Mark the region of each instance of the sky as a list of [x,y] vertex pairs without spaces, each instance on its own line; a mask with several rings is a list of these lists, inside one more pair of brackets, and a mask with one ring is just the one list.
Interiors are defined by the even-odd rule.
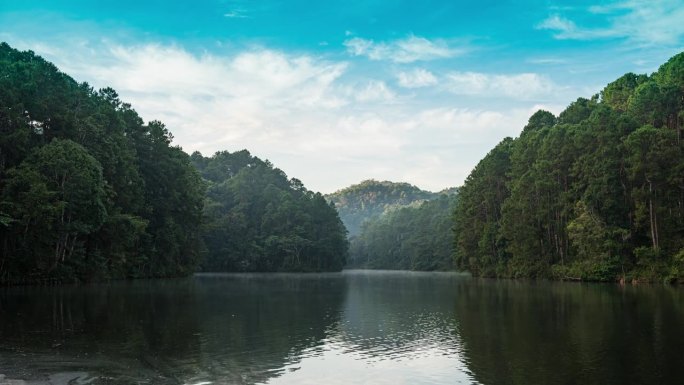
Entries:
[[97,89],[110,86],[147,121],[161,120],[174,135],[174,143],[189,153],[199,151],[206,157],[219,150],[236,151],[245,149],[302,181],[311,190],[329,193],[366,179],[407,182],[432,191],[461,185],[477,162],[504,137],[517,137],[531,114],[541,108],[557,114],[578,97],[590,97],[624,73],[651,73],[674,54],[684,51],[684,0],[552,1],[531,0],[421,1],[383,0],[346,1],[252,0],[137,1],[123,0],[0,0],[0,39],[17,49],[34,51],[80,82],[86,82]]

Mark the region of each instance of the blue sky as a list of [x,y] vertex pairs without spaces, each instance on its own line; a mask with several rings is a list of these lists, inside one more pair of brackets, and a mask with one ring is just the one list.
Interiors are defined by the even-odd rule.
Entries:
[[670,57],[684,49],[684,1],[487,1],[291,1],[201,0],[182,2],[164,1],[0,0],[0,38],[17,48],[34,50],[76,79],[98,87],[111,86],[147,120],[163,120],[175,135],[175,142],[189,152],[200,149],[206,156],[218,150],[249,149],[253,154],[268,159],[291,176],[299,178],[311,189],[330,192],[368,178],[409,182],[431,191],[461,184],[477,161],[505,136],[517,136],[529,116],[540,107],[557,113],[578,97],[589,97],[625,72],[650,73]]

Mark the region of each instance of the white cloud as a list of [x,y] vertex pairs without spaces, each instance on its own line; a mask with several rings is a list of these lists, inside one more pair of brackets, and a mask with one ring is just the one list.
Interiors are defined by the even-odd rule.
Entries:
[[437,83],[437,79],[433,73],[422,68],[418,68],[411,71],[403,71],[398,73],[397,77],[399,85],[406,88],[417,88],[429,86],[433,85]]
[[[246,148],[259,157],[266,158],[314,190],[330,192],[367,178],[406,181],[433,190],[461,184],[472,167],[504,136],[517,134],[528,120],[532,103],[516,97],[485,104],[487,109],[464,105],[475,99],[460,97],[465,93],[491,99],[502,94],[509,96],[517,91],[543,94],[549,81],[536,74],[496,75],[462,72],[439,76],[424,69],[405,70],[404,75],[396,74],[399,87],[393,88],[387,83],[394,78],[360,78],[351,72],[364,69],[343,61],[334,61],[307,54],[294,54],[263,48],[246,49],[228,54],[195,54],[179,46],[156,44],[126,46],[109,41],[90,42],[79,40],[70,45],[23,43],[18,48],[33,49],[79,81],[87,81],[96,88],[111,86],[147,120],[158,119],[164,122],[175,137],[174,142],[189,152],[200,149],[206,156],[218,150],[234,151]],[[446,85],[437,85],[415,96],[412,88],[442,82]]]
[[352,93],[356,100],[360,102],[368,102],[372,101],[385,102],[390,102],[398,96],[382,81],[371,80],[361,87],[353,90]]
[[464,49],[450,48],[446,41],[442,40],[431,40],[421,37],[411,35],[403,39],[395,40],[388,42],[376,42],[358,37],[354,37],[345,41],[344,44],[350,54],[357,56],[365,56],[372,60],[386,60],[398,63],[409,63],[417,61],[425,61],[439,59],[449,58],[465,53]]
[[172,129],[177,141],[190,149],[217,150],[226,145],[238,143],[248,144],[249,139],[257,137],[264,142],[276,141],[284,136],[277,125],[282,124],[301,111],[335,109],[347,103],[346,97],[335,90],[334,83],[346,70],[348,64],[329,62],[305,55],[295,56],[272,50],[258,49],[247,51],[228,57],[206,55],[198,57],[179,47],[155,45],[127,46],[105,44],[102,50],[80,52],[83,57],[66,51],[56,54],[58,63],[63,70],[98,87],[112,86],[147,119],[161,119]]
[[535,26],[539,29],[554,31],[554,38],[559,39],[590,40],[595,39],[616,38],[625,39],[638,46],[670,45],[679,44],[684,36],[684,9],[681,0],[662,0],[658,1],[644,0],[628,0],[615,2],[599,6],[593,6],[588,9],[589,13],[605,17],[605,27],[580,27],[573,21],[560,15],[554,14]]
[[558,15],[552,15],[537,25],[537,29],[543,29],[556,31],[555,37],[559,39],[572,38],[573,36],[577,36],[577,27],[575,23]]
[[453,72],[446,75],[446,86],[452,93],[463,95],[475,95],[493,97],[506,97],[527,100],[543,97],[549,97],[552,93],[556,93],[561,89],[549,79],[536,73],[506,74],[489,74],[473,72]]

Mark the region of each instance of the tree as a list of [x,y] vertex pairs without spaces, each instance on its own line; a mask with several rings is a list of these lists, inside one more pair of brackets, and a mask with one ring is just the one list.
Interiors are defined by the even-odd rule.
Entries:
[[340,271],[346,262],[347,250],[346,231],[333,207],[328,204],[321,194],[310,192],[297,178],[288,179],[283,171],[243,150],[233,153],[221,151],[206,159],[199,152],[192,155],[192,161],[201,172],[208,185],[202,234],[207,253],[201,268],[206,271]]
[[475,275],[517,277],[551,277],[589,280],[644,279],[680,279],[681,250],[684,246],[684,150],[681,139],[681,132],[684,103],[684,53],[674,57],[651,76],[628,74],[605,87],[600,96],[575,101],[555,119],[550,113],[542,111],[534,113],[518,138],[509,141],[503,161],[497,166],[495,154],[503,154],[500,144],[477,165],[461,189],[460,202],[455,212],[455,260],[458,267],[472,271]]
[[49,280],[66,280],[183,275],[194,271],[202,248],[199,232],[204,194],[204,185],[186,154],[179,148],[171,145],[173,137],[161,122],[154,121],[146,125],[129,104],[122,102],[111,87],[96,91],[86,83],[78,83],[32,52],[18,52],[2,42],[0,49],[0,202],[0,282],[21,282]]
[[41,273],[50,273],[61,268],[78,270],[91,268],[87,265],[86,237],[97,231],[104,222],[107,215],[104,205],[105,193],[101,165],[83,147],[69,140],[54,139],[47,145],[37,149],[25,159],[17,169],[10,172],[4,199],[13,202],[10,216],[14,218],[26,237],[23,242],[36,242],[26,250],[32,250],[35,254],[21,256],[25,258],[31,257],[40,259],[38,268]]

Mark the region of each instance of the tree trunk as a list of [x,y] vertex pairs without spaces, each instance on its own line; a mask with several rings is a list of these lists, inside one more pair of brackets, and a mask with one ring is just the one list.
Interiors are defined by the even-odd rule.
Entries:
[[658,240],[657,219],[656,214],[654,210],[652,182],[647,179],[649,186],[649,216],[653,250],[658,250]]

